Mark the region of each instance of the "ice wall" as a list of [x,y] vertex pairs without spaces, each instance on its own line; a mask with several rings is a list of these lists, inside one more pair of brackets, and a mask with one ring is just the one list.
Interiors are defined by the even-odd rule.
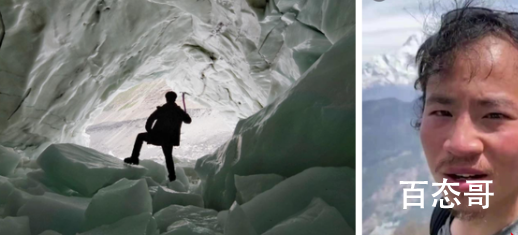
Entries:
[[[272,103],[252,116],[239,122],[234,132],[233,138],[214,153],[197,160],[196,170],[203,180],[203,190],[206,206],[219,210],[228,209],[236,199],[235,175],[276,174],[286,177],[290,177],[312,167],[321,166],[341,166],[355,169],[355,61],[355,34],[352,30],[330,48],[301,78],[294,87],[282,95]],[[341,184],[334,187],[343,187]]]
[[194,1],[166,0],[131,1],[115,0],[91,0],[81,1],[47,0],[35,1],[22,0],[18,1],[1,1],[0,8],[6,29],[6,33],[0,52],[0,144],[21,149],[43,147],[52,142],[70,142],[85,144],[84,131],[85,125],[116,93],[146,79],[164,78],[176,92],[189,92],[197,101],[214,109],[227,112],[234,117],[246,117],[256,112],[282,93],[325,51],[344,34],[354,27],[354,1],[307,1],[303,0],[249,1],[202,0]]

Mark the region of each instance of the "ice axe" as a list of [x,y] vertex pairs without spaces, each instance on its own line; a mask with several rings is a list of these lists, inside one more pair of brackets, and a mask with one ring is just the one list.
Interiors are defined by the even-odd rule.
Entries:
[[185,102],[185,95],[186,93],[189,94],[186,92],[182,92],[182,100],[185,113],[186,111],[187,113]]
[[5,26],[3,20],[1,12],[0,15],[0,47],[1,47],[5,34]]

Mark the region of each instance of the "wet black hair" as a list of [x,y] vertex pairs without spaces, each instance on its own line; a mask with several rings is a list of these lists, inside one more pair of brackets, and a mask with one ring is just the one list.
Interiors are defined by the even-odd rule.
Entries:
[[510,39],[514,45],[518,45],[518,13],[512,12],[497,11],[487,8],[473,7],[473,1],[465,1],[461,6],[442,15],[440,28],[437,32],[429,37],[419,48],[416,55],[416,63],[418,66],[418,77],[414,84],[414,88],[422,91],[422,95],[417,101],[419,112],[419,116],[417,121],[413,125],[416,129],[420,129],[422,115],[425,107],[426,91],[428,80],[433,75],[450,68],[452,66],[456,53],[472,43],[486,36],[493,35],[505,39]]

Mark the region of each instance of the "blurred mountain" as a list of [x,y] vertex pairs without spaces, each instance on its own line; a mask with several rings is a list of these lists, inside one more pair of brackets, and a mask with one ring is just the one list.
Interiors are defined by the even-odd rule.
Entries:
[[372,57],[362,63],[362,72],[363,100],[369,100],[380,99],[390,97],[395,97],[404,101],[410,101],[416,98],[420,94],[413,87],[415,81],[417,77],[417,70],[415,62],[415,56],[418,49],[425,39],[425,35],[421,34],[415,34],[408,38],[401,48],[394,52]]
[[[368,101],[363,102],[363,118],[362,122],[363,134],[363,168],[362,173],[363,221],[363,234],[396,234],[395,230],[400,231],[407,229],[423,226],[423,234],[427,234],[427,228],[432,209],[433,198],[431,195],[436,192],[431,185],[432,181],[426,161],[422,153],[418,132],[412,125],[418,119],[416,102],[404,102],[394,98],[385,99]],[[407,210],[403,209],[403,189],[411,187],[407,185],[401,185],[399,181],[428,181],[428,185],[417,185],[416,188],[424,188],[424,209],[417,207],[409,207]]]
[[415,55],[420,45],[424,42],[425,36],[416,34],[408,38],[401,48],[395,52],[372,57],[368,60],[363,62],[362,72],[363,88],[368,88],[377,85],[387,85],[391,84],[406,85],[414,84],[413,83],[417,75],[417,71],[415,61]]

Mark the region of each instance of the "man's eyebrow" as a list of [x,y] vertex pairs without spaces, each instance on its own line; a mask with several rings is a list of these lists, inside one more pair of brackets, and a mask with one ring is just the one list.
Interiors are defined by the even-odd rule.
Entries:
[[485,98],[477,101],[478,105],[486,107],[505,107],[516,108],[516,104],[512,101],[507,99],[499,98]]
[[446,96],[440,95],[432,95],[426,99],[426,104],[433,104],[435,103],[445,105],[450,105],[454,103],[454,99]]

